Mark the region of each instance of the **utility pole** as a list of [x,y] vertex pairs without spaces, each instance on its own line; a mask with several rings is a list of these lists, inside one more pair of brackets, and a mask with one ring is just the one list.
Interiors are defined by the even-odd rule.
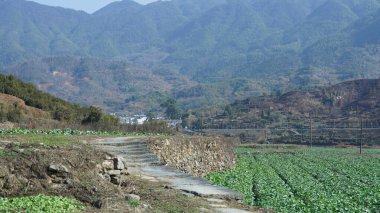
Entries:
[[313,129],[312,118],[310,115],[310,146],[312,149],[313,138],[312,131]]
[[267,129],[267,125],[265,125],[264,133],[265,135],[265,142],[268,143],[269,143],[268,140]]
[[203,112],[201,112],[200,125],[200,129],[203,136]]
[[333,125],[332,138],[332,142],[336,141],[335,140],[335,134],[336,122],[334,118],[333,121]]
[[360,154],[362,154],[363,139],[363,120],[361,116],[361,126],[360,141]]

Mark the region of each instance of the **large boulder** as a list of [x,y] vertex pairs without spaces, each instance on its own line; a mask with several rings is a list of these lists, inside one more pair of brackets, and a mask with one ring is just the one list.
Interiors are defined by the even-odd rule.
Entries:
[[118,157],[113,159],[114,163],[114,169],[118,170],[122,170],[126,167],[125,166],[123,162],[123,159]]
[[114,161],[112,160],[106,160],[102,162],[102,166],[104,170],[113,170],[114,168]]
[[61,164],[52,164],[48,166],[48,171],[49,175],[53,175],[59,177],[67,177],[69,175],[70,171],[68,168]]

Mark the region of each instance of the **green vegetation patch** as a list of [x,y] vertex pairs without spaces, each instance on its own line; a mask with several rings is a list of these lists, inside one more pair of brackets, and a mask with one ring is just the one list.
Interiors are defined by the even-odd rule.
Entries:
[[3,158],[15,158],[19,157],[18,153],[8,150],[4,150],[0,148],[0,159]]
[[36,196],[25,197],[13,198],[0,198],[0,212],[53,212],[57,213],[62,212],[77,212],[82,211],[86,208],[78,201],[70,198],[51,196],[40,195]]
[[6,140],[8,141],[21,142],[28,143],[43,144],[49,146],[56,145],[63,146],[67,146],[76,143],[80,142],[80,138],[76,136],[66,135],[54,135],[34,134],[36,135],[30,134],[25,134],[5,135],[1,135],[0,133],[0,139]]
[[[156,136],[161,134],[147,133],[137,133],[118,131],[83,131],[66,129],[62,130],[58,129],[52,130],[39,130],[17,129],[9,129],[7,130],[0,130],[0,141],[8,141],[17,142],[30,143],[41,144],[49,146],[69,146],[73,144],[78,143],[83,140],[86,140],[94,138],[112,136]],[[0,156],[2,154],[0,149]]]
[[62,129],[44,130],[38,130],[18,129],[8,129],[4,130],[0,130],[0,134],[34,134],[55,135],[91,135],[110,136],[114,135],[119,136],[136,136],[147,135],[144,133],[136,133],[117,131],[84,131],[67,129],[60,130]]
[[250,149],[246,148],[237,148],[238,158],[238,163],[235,169],[219,173],[210,174],[206,177],[214,183],[245,193],[245,203],[255,206],[272,209],[278,212],[378,212],[380,208],[380,149],[365,150],[363,155],[358,154],[358,150],[352,149],[319,148],[283,149]]
[[130,201],[129,200],[128,205],[135,208],[140,206],[142,204],[138,201]]

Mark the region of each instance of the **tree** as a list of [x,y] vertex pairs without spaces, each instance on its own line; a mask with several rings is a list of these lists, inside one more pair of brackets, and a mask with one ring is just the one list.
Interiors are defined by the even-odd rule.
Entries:
[[148,112],[147,115],[147,120],[148,122],[152,122],[157,116],[157,113],[155,112]]
[[168,99],[167,101],[161,104],[161,107],[166,108],[165,112],[167,117],[170,119],[179,119],[181,116],[181,111],[178,104],[176,100],[172,99]]
[[196,119],[194,123],[192,124],[192,128],[195,129],[202,130],[203,128],[203,120],[202,115],[200,118]]
[[82,120],[82,124],[86,124],[99,122],[103,114],[101,110],[102,109],[100,109],[96,107],[91,106],[91,107],[87,109],[85,115],[86,115],[84,119]]
[[189,121],[190,113],[188,112],[184,113],[181,115],[182,124],[182,128],[185,128],[189,126]]

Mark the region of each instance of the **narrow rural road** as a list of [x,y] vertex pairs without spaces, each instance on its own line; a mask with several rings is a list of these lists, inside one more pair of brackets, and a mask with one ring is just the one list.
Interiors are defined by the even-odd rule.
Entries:
[[231,213],[248,213],[249,211],[228,207],[227,200],[240,200],[243,198],[243,194],[221,187],[213,185],[207,181],[201,178],[195,177],[168,166],[161,164],[158,159],[150,150],[142,137],[122,137],[118,138],[99,139],[91,143],[99,150],[111,153],[126,159],[128,170],[131,174],[139,176],[144,179],[157,182],[157,181],[166,182],[169,188],[180,190],[184,193],[186,193],[202,197],[207,200],[211,208],[214,212]]

